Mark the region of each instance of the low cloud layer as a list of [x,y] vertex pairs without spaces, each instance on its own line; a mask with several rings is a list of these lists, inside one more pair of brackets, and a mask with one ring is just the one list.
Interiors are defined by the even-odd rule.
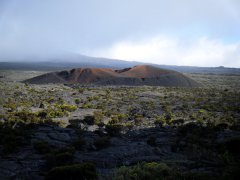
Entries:
[[179,65],[198,66],[219,66],[221,65],[229,67],[240,67],[240,43],[225,43],[218,39],[212,39],[205,37],[201,37],[196,39],[188,40],[184,39],[172,38],[165,36],[160,35],[153,37],[148,38],[133,40],[126,40],[115,43],[109,47],[101,49],[97,49],[93,51],[90,51],[90,55],[112,58],[121,59],[140,61],[152,63],[163,64]]
[[240,0],[129,0],[123,0],[119,1],[109,0],[99,1],[101,0],[41,0],[37,1],[29,0],[0,0],[0,61],[10,61],[30,59],[32,61],[40,60],[46,58],[58,57],[64,54],[75,53],[113,58],[151,62],[162,64],[192,65],[205,66],[229,66],[240,67],[239,49],[240,39]]

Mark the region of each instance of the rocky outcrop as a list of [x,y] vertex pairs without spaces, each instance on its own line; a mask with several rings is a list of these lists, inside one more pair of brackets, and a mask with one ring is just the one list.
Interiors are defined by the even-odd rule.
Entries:
[[[100,133],[101,129],[95,132],[83,131],[79,134],[79,129],[75,130],[70,128],[63,128],[51,125],[39,125],[35,130],[31,137],[31,144],[27,146],[22,147],[19,152],[11,155],[1,156],[0,161],[0,179],[10,178],[15,179],[44,179],[44,175],[48,169],[44,169],[46,165],[46,155],[40,154],[34,148],[34,142],[46,142],[51,148],[56,149],[68,148],[73,147],[75,141],[80,138],[85,141],[80,149],[75,149],[73,161],[76,163],[81,163],[87,161],[93,162],[100,173],[108,173],[118,167],[124,165],[133,165],[139,162],[161,161],[174,163],[179,169],[186,171],[186,170],[194,172],[205,172],[210,171],[214,172],[218,170],[219,166],[218,162],[210,161],[206,159],[194,159],[192,155],[193,152],[189,151],[186,138],[180,138],[176,128],[152,128],[128,131],[127,133],[118,136],[110,137],[104,132]],[[213,146],[217,145],[232,137],[240,137],[239,132],[229,131],[222,131],[218,133],[215,140],[211,141]],[[97,146],[96,141],[105,137],[110,140],[102,147]],[[175,147],[176,143],[181,149]]]

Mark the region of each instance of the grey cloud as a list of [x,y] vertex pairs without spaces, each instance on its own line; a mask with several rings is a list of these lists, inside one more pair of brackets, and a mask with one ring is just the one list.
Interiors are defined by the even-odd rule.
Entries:
[[109,47],[110,45],[127,38],[142,38],[152,36],[159,34],[165,34],[169,36],[178,37],[189,39],[198,37],[207,36],[211,38],[219,38],[225,41],[240,41],[240,1],[236,0],[203,0],[199,1],[193,0],[170,0],[166,1],[160,0],[123,0],[119,1],[109,0],[42,0],[37,1],[27,0],[1,0],[0,5],[0,57],[6,56],[11,55],[47,54],[56,53],[65,51],[70,52],[84,52],[103,47]]

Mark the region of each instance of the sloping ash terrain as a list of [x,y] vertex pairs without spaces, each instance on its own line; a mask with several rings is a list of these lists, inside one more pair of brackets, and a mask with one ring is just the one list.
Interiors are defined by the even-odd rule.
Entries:
[[205,74],[184,74],[203,86],[199,87],[173,87],[151,86],[110,86],[67,84],[34,84],[22,83],[23,80],[47,73],[36,71],[0,71],[0,179],[113,179],[212,179],[239,179],[240,165],[240,79],[238,75]]
[[131,68],[127,68],[118,70],[107,68],[83,68],[73,69],[69,71],[63,71],[44,74],[24,81],[24,82],[34,84],[58,83],[73,84],[78,84],[87,85],[91,84],[100,85],[142,85],[161,86],[184,87],[195,87],[200,85],[195,81],[188,77],[187,77],[180,73],[175,71],[157,68],[157,67],[146,65],[138,65],[140,66],[135,66]]

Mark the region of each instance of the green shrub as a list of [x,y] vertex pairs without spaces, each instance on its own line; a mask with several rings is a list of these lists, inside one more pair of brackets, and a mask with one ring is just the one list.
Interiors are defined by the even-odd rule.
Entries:
[[154,123],[157,127],[158,126],[162,127],[166,121],[165,120],[164,116],[156,116],[155,119]]
[[91,163],[84,163],[80,164],[77,164],[65,166],[58,167],[51,169],[46,178],[46,180],[57,180],[55,179],[62,180],[67,180],[65,179],[74,180],[93,180],[98,178],[98,176],[96,170],[95,165]]
[[33,113],[26,110],[22,110],[22,111],[14,113],[13,116],[15,116],[17,121],[22,121],[28,123],[35,123],[39,121],[39,119],[36,113]]
[[162,163],[151,162],[149,163],[143,163],[135,165],[136,166],[128,167],[124,166],[118,169],[113,179],[118,180],[141,180],[152,179],[156,180],[169,179],[175,175],[171,169],[166,164]]
[[17,104],[15,103],[7,103],[6,105],[5,103],[3,107],[5,108],[9,108],[11,112],[12,110],[12,112],[15,111],[17,108]]
[[100,111],[94,111],[94,114],[95,124],[97,124],[97,125],[102,123],[103,122],[104,114]]
[[63,106],[62,104],[60,108],[62,109],[62,111],[74,112],[72,111],[75,111],[77,108],[77,106],[68,104],[63,104]]
[[124,121],[124,120],[128,119],[128,115],[126,114],[117,114],[118,120],[120,122]]
[[94,107],[93,104],[87,103],[87,102],[83,104],[82,107],[84,109],[90,109]]
[[62,111],[56,110],[52,110],[51,112],[51,109],[48,113],[47,117],[49,118],[53,118],[62,117],[65,115]]
[[[169,167],[164,163],[150,162],[148,163],[145,162],[129,167],[124,166],[119,168],[113,176],[112,179],[117,180],[147,180],[145,179],[154,180],[176,180],[174,179],[181,180],[204,180],[206,179],[211,180],[215,180],[220,178],[218,176],[214,177],[210,174],[202,173],[192,173],[188,172],[182,173],[175,170]],[[235,174],[234,177],[238,177]],[[226,177],[229,177],[229,173],[228,176]]]
[[111,124],[111,125],[119,123],[119,121],[117,117],[118,116],[111,116],[111,121],[110,119],[109,124]]
[[169,125],[173,124],[172,123],[172,119],[173,121],[174,115],[171,113],[167,113],[165,116],[166,123]]
[[79,99],[75,99],[75,102],[76,104],[80,104],[80,100]]
[[42,119],[53,118],[63,117],[65,114],[61,109],[59,109],[55,108],[57,109],[49,108],[48,109],[38,112],[37,116]]
[[51,104],[52,103],[54,102],[54,98],[52,97],[48,99],[47,98],[47,102]]
[[134,121],[135,125],[141,125],[141,123],[142,123],[144,119],[142,114],[135,114],[134,117]]
[[131,130],[134,126],[135,125],[131,122],[126,122],[128,123],[123,123],[122,125],[124,129],[129,130]]

